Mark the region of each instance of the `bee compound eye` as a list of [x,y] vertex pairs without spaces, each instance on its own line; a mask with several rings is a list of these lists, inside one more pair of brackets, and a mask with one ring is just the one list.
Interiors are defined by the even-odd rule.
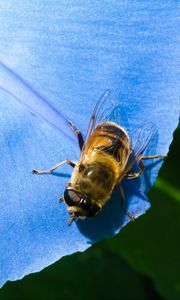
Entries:
[[69,206],[73,206],[78,205],[81,199],[80,195],[75,191],[73,190],[66,189],[64,193],[64,199],[67,205]]

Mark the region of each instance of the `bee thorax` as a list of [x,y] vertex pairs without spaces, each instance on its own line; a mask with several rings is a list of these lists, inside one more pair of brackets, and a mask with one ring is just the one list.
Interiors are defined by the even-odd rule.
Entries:
[[73,185],[78,186],[82,194],[88,196],[88,197],[98,201],[99,199],[106,198],[112,190],[114,186],[114,178],[115,174],[105,166],[100,164],[101,163],[96,163],[85,166],[85,167],[81,173],[76,174],[76,172],[72,178]]

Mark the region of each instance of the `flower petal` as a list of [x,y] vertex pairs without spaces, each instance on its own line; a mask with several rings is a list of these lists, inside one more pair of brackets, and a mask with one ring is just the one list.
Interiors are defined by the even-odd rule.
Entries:
[[[158,130],[158,136],[151,142],[147,154],[167,154],[173,131],[177,125],[179,113],[179,103],[176,62],[178,57],[177,34],[176,1],[166,1],[166,3],[135,1],[130,5],[125,1],[103,2],[92,3],[83,1],[69,2],[65,1],[50,3],[32,0],[28,2],[9,1],[3,5],[2,10],[0,57],[17,72],[50,99],[52,104],[82,129],[86,128],[94,104],[103,91],[109,88],[114,90],[121,106],[127,115],[128,122],[126,126],[130,130],[145,122],[155,122]],[[56,201],[62,193],[71,171],[67,166],[62,169],[63,174],[58,172],[54,175],[34,176],[30,173],[33,168],[45,169],[66,158],[74,160],[78,158],[79,151],[69,139],[65,139],[63,133],[55,129],[43,120],[33,116],[11,96],[1,89],[0,96],[0,108],[1,114],[0,125],[1,165],[0,176],[1,180],[0,187],[0,233],[1,245],[0,252],[1,286],[8,280],[16,280],[31,272],[36,272],[65,255],[78,251],[83,251],[89,247],[91,243],[118,232],[129,220],[122,212],[117,191],[104,208],[102,214],[91,220],[73,223],[70,227],[66,225],[68,215],[65,205],[59,205]],[[124,182],[129,211],[138,216],[148,209],[149,203],[143,193],[136,189],[138,183]],[[140,182],[140,188],[143,192],[153,184],[161,164],[157,163],[151,169],[148,165],[145,179]],[[0,86],[7,84],[5,73],[1,73]],[[15,91],[21,93],[20,86]]]

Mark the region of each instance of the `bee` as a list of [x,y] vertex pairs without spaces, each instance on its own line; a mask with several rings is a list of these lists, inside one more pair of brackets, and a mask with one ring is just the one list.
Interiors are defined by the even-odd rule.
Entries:
[[[32,174],[49,174],[64,164],[70,165],[73,169],[70,181],[66,184],[66,188],[62,197],[58,200],[66,204],[70,217],[67,223],[70,224],[74,221],[91,217],[94,217],[99,214],[105,204],[110,198],[115,188],[119,187],[122,197],[123,204],[126,201],[121,183],[123,179],[133,179],[139,177],[143,173],[144,167],[143,161],[149,159],[166,157],[168,155],[158,155],[142,156],[149,144],[154,132],[154,126],[147,123],[139,129],[136,142],[133,144],[129,135],[125,129],[116,122],[112,121],[101,112],[104,103],[108,103],[108,98],[111,90],[106,90],[99,99],[93,111],[91,116],[87,133],[85,139],[81,132],[71,121],[67,120],[69,126],[77,137],[81,154],[78,162],[74,162],[70,160],[66,159],[57,164],[48,170],[32,170]],[[135,217],[128,211],[124,209],[124,211],[132,221]],[[138,171],[131,171],[136,163],[138,166]]]
[[[71,224],[73,220],[84,219],[90,217],[95,217],[102,209],[106,202],[110,199],[111,195],[115,188],[120,188],[123,207],[125,207],[125,197],[121,182],[125,179],[133,179],[139,177],[143,173],[144,167],[143,160],[166,157],[168,155],[157,155],[143,156],[144,151],[146,150],[154,134],[155,126],[149,123],[143,125],[129,135],[123,126],[118,125],[119,118],[113,118],[112,121],[110,117],[115,109],[114,105],[109,104],[109,98],[110,90],[106,90],[99,99],[96,104],[91,116],[87,133],[85,138],[79,129],[60,112],[44,97],[33,87],[17,73],[0,60],[0,65],[3,76],[6,79],[0,88],[12,95],[21,103],[25,105],[31,112],[47,121],[62,131],[62,123],[66,124],[65,133],[70,127],[77,137],[81,154],[78,163],[67,159],[57,164],[48,170],[43,171],[37,170],[32,170],[32,174],[49,174],[64,164],[68,164],[74,169],[72,173],[71,180],[67,184],[63,196],[58,200],[65,203],[70,214],[70,218],[67,223]],[[134,220],[134,216],[124,208],[124,212],[128,215],[131,220]],[[138,170],[134,172],[133,168],[137,164]],[[107,116],[108,110],[112,112]],[[20,94],[17,90],[20,89]],[[133,142],[133,135],[135,141]]]

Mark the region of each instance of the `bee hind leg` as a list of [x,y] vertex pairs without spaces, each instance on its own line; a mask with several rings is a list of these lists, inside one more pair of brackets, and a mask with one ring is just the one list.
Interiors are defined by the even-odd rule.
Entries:
[[141,176],[142,172],[143,174],[144,168],[143,160],[145,160],[157,158],[164,158],[168,156],[166,155],[150,155],[148,156],[143,156],[139,157],[138,161],[139,165],[139,171],[137,172],[128,173],[124,176],[128,179],[134,179],[140,176]]
[[120,185],[121,201],[122,199],[121,204],[124,209],[125,214],[132,220],[130,221],[134,221],[135,219],[135,218],[130,212],[125,209],[125,196],[124,191],[122,185]]
[[39,174],[37,175],[45,174],[49,174],[51,173],[63,164],[65,164],[65,163],[70,165],[70,166],[74,168],[76,164],[73,162],[69,160],[65,160],[57,164],[48,170],[39,170],[33,169],[32,172],[34,174]]
[[140,157],[140,160],[144,160],[158,158],[165,158],[169,155],[166,154],[164,155],[154,155],[144,156]]
[[138,161],[139,165],[139,169],[138,172],[127,173],[126,176],[125,174],[126,179],[134,179],[140,176],[141,176],[142,172],[143,174],[144,169],[144,165],[141,159],[139,160]]

